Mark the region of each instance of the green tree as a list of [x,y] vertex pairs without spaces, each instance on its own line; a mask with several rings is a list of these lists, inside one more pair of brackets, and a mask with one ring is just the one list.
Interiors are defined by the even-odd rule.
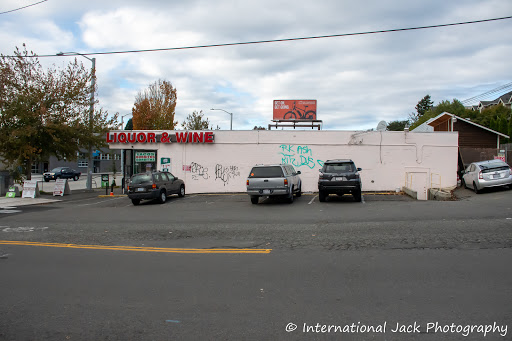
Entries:
[[388,124],[386,130],[391,131],[403,131],[408,124],[409,126],[409,120],[401,120],[403,121],[395,120],[397,121],[392,121],[389,123]]
[[27,51],[24,44],[22,52],[18,47],[14,52],[14,57],[0,55],[0,132],[0,157],[12,168],[22,166],[28,179],[31,179],[31,167],[33,162],[55,155],[60,159],[75,160],[80,149],[92,145],[100,147],[105,145],[104,133],[117,125],[117,114],[110,119],[107,112],[100,110],[93,113],[93,120],[89,121],[90,109],[90,84],[93,73],[85,69],[83,65],[75,60],[62,69],[52,68],[46,69],[42,67],[35,53]]
[[133,122],[131,117],[127,122],[126,126],[125,126],[124,130],[133,130]]
[[148,88],[142,91],[137,94],[132,112],[133,129],[138,130],[165,129],[174,130],[178,123],[175,119],[175,110],[177,98],[177,91],[169,81],[159,80],[154,83],[150,84]]
[[435,117],[444,112],[447,112],[456,115],[460,117],[465,117],[470,110],[465,108],[463,104],[457,99],[453,99],[452,102],[446,100],[439,103],[437,106],[433,107],[410,126],[411,130],[415,128],[430,119]]
[[[186,130],[213,130],[213,126],[209,122],[208,118],[204,118],[203,119],[204,115],[202,111],[199,112],[195,111],[193,113],[188,115],[186,119],[182,124],[182,128]],[[220,129],[217,125],[216,130]]]
[[427,113],[433,106],[433,102],[431,99],[430,95],[427,94],[424,98],[419,101],[415,107],[416,111],[416,114],[411,114],[411,118],[410,116],[411,121],[415,122]]

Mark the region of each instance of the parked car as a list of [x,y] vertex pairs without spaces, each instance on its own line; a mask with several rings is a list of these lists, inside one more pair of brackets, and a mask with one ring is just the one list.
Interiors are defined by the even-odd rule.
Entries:
[[462,183],[465,188],[471,187],[476,193],[478,193],[484,188],[502,186],[509,186],[509,189],[512,188],[512,170],[508,164],[501,160],[489,160],[487,161],[475,162],[470,164],[463,173],[462,179]]
[[356,202],[360,202],[362,197],[361,198],[362,185],[360,176],[358,172],[363,170],[361,168],[357,168],[352,160],[348,159],[338,159],[334,160],[327,160],[321,169],[319,169],[320,173],[318,182],[319,198],[320,202],[324,202],[330,193],[340,195],[351,193]]
[[296,171],[292,165],[284,164],[277,164],[273,165],[257,165],[252,168],[246,181],[247,189],[247,193],[250,197],[253,204],[257,204],[260,196],[283,196],[287,198],[289,203],[292,203],[294,199],[294,195],[300,197],[302,193],[302,182],[299,176],[300,171]]
[[178,194],[179,197],[185,197],[185,182],[172,174],[173,173],[156,171],[152,173],[150,172],[136,174],[131,177],[127,188],[129,197],[134,205],[139,205],[142,199],[157,199],[160,203],[164,203],[169,195],[174,194]]
[[43,177],[45,182],[49,182],[51,180],[55,180],[61,178],[65,179],[67,178],[71,178],[75,181],[77,181],[81,175],[81,172],[75,170],[68,167],[57,167],[48,172],[43,173]]

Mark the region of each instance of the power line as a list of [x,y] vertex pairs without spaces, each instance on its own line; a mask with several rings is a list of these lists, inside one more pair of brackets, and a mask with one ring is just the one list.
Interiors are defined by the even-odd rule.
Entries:
[[491,95],[505,91],[512,87],[512,82],[511,82],[488,91],[478,95],[465,100],[461,101],[462,104],[468,104],[477,101],[479,101],[490,96]]
[[0,12],[0,16],[1,14],[5,14],[9,13],[23,9],[40,4],[49,0],[42,0],[42,1],[22,7],[15,9],[3,12]]
[[[136,53],[153,52],[168,51],[183,50],[205,48],[221,47],[245,45],[272,43],[295,41],[341,37],[387,33],[436,28],[472,24],[511,19],[512,19],[512,16],[507,16],[498,18],[486,19],[471,21],[454,23],[415,27],[394,29],[373,31],[353,33],[348,33],[328,35],[307,37],[290,38],[269,40],[242,42],[193,46],[166,48],[129,50],[121,51],[98,52],[82,53],[79,55],[100,55],[121,54]],[[52,55],[22,56],[23,57],[55,57],[56,53]],[[76,55],[71,53],[63,55],[71,56]],[[4,56],[7,57],[19,57],[17,56]]]

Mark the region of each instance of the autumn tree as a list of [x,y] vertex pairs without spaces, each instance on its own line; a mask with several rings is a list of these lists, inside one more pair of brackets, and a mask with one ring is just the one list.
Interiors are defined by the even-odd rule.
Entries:
[[[204,118],[204,115],[202,111],[198,112],[197,111],[193,111],[193,113],[188,115],[186,119],[182,124],[182,128],[186,130],[212,130],[214,129],[212,125],[210,125],[208,118]],[[217,125],[216,130],[220,129]]]
[[60,159],[75,160],[80,149],[90,146],[100,147],[104,145],[104,133],[116,125],[117,115],[109,119],[107,112],[100,110],[92,113],[93,120],[89,120],[90,110],[90,85],[93,73],[85,69],[76,59],[64,68],[43,68],[35,53],[27,51],[25,44],[22,51],[17,47],[13,56],[0,55],[0,158],[11,168],[23,167],[27,179],[31,179],[31,167],[33,162],[45,159],[52,155]]
[[142,130],[165,129],[174,130],[178,123],[175,119],[175,110],[177,98],[177,90],[172,86],[171,82],[163,80],[159,80],[154,83],[150,84],[148,88],[138,93],[136,97],[132,112],[133,117],[132,120],[134,130]]

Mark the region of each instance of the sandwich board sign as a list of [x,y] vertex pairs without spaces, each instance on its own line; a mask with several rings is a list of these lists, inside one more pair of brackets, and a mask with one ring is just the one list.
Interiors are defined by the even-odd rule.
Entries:
[[21,196],[19,190],[17,186],[11,186],[6,194],[6,198],[13,198]]
[[36,180],[28,180],[23,182],[23,189],[22,198],[35,198],[40,196],[40,194],[38,186],[38,181]]
[[71,192],[67,179],[56,179],[56,181],[55,186],[53,192],[53,196],[60,196],[67,195],[71,194]]

